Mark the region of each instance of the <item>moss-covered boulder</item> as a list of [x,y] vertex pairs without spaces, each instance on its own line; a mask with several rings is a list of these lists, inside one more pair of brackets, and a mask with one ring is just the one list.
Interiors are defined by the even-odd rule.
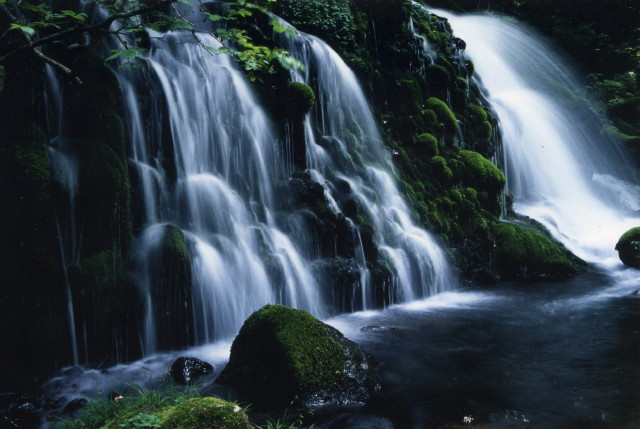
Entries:
[[245,322],[231,347],[230,361],[216,381],[236,389],[241,398],[259,405],[282,407],[331,403],[365,402],[380,386],[374,371],[374,361],[358,345],[347,339],[336,329],[317,320],[307,312],[278,305],[267,305],[250,316]]
[[309,112],[315,101],[315,95],[313,89],[304,83],[298,82],[290,82],[287,86],[286,91],[287,107],[288,111],[292,114],[303,116]]
[[499,222],[495,225],[496,243],[496,268],[501,279],[506,280],[524,279],[531,280],[553,280],[567,278],[579,273],[585,264],[559,244],[540,232],[520,224]]
[[160,414],[160,428],[165,429],[251,429],[252,427],[245,412],[237,404],[214,397],[203,397],[190,399],[174,407],[168,409]]
[[455,115],[446,103],[439,99],[434,97],[431,97],[426,101],[425,106],[429,109],[435,112],[437,118],[440,123],[444,125],[444,129],[447,135],[455,135],[458,131],[458,124],[457,119]]
[[632,267],[640,269],[640,227],[636,227],[629,230],[622,235],[616,245],[615,249],[618,251],[620,260],[625,264]]
[[147,429],[155,428],[164,429],[249,429],[253,428],[244,410],[236,404],[216,397],[190,397],[188,391],[182,394],[169,391],[151,391],[144,392],[145,396],[126,396],[118,401],[104,400],[86,403],[86,399],[82,398],[85,406],[73,417],[61,421],[57,427],[116,429],[126,428]]

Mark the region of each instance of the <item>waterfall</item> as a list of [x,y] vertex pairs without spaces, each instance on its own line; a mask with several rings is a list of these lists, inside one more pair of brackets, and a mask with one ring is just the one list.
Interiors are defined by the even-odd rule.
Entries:
[[69,273],[69,268],[79,263],[80,241],[75,218],[75,206],[78,187],[78,169],[77,160],[70,152],[64,138],[63,111],[63,93],[57,76],[51,66],[47,65],[45,69],[45,78],[46,82],[44,100],[47,107],[46,114],[47,130],[50,137],[48,149],[50,169],[55,181],[63,192],[64,200],[56,208],[55,213],[57,234],[65,285],[67,314],[69,324],[70,340],[74,365],[78,365],[80,360],[73,299]]
[[[348,188],[356,197],[364,211],[363,215],[373,223],[379,248],[395,272],[390,298],[391,302],[404,302],[438,293],[451,287],[454,282],[444,252],[431,235],[413,223],[408,206],[401,196],[395,183],[393,167],[378,130],[375,120],[355,75],[334,50],[317,37],[299,32],[297,39],[291,41],[289,51],[304,64],[308,65],[305,73],[296,70],[292,70],[292,79],[303,82],[314,87],[317,94],[316,106],[306,123],[307,163],[317,181],[323,185],[331,201],[339,200],[341,183],[346,183]],[[355,231],[355,255],[361,271],[362,308],[367,308],[372,299],[371,294],[370,276],[362,249],[359,231]],[[352,228],[358,228],[354,223],[350,223]]]
[[611,267],[620,265],[614,248],[618,239],[627,229],[639,225],[640,189],[633,179],[633,168],[614,142],[603,133],[603,125],[584,94],[578,76],[559,53],[532,30],[522,25],[502,17],[481,15],[460,16],[440,10],[429,10],[448,19],[456,35],[467,42],[466,54],[474,63],[477,78],[499,119],[504,149],[504,168],[507,179],[507,190],[514,195],[514,210],[540,222],[572,252],[587,261]]
[[[290,42],[291,54],[307,65],[305,71],[291,70],[291,79],[312,86],[318,99],[303,125],[308,179],[321,185],[330,211],[346,225],[343,240],[353,246],[344,259],[357,273],[347,298],[338,298],[321,267],[331,259],[305,221],[295,213],[282,214],[283,201],[290,197],[276,191],[277,184],[292,180],[290,124],[281,129],[261,105],[248,80],[230,56],[211,52],[223,45],[210,35],[212,23],[204,23],[202,31],[161,33],[150,30],[147,48],[139,52],[138,67],[121,67],[115,71],[121,87],[134,197],[136,239],[129,258],[144,306],[139,338],[143,355],[231,338],[251,313],[269,302],[307,310],[319,318],[327,315],[327,308],[345,312],[422,298],[451,288],[455,281],[444,252],[432,236],[413,222],[410,209],[398,191],[394,169],[367,101],[356,78],[338,54],[319,38],[299,32]],[[61,232],[63,253],[69,257],[63,265],[78,264],[82,257],[73,217],[78,165],[52,144],[51,169],[64,171],[57,179],[68,193],[70,233]],[[78,364],[79,332],[69,289],[69,313],[74,359]],[[48,82],[49,111],[63,111],[54,78]],[[50,117],[50,134],[60,135],[64,122],[60,117]],[[345,191],[360,212],[345,215]]]
[[[144,58],[147,65],[143,70],[125,70],[120,73],[133,151],[132,161],[138,173],[145,211],[144,231],[137,242],[138,278],[147,302],[143,347],[146,354],[160,349],[157,329],[163,314],[154,309],[162,261],[160,248],[169,225],[182,229],[191,257],[193,343],[204,343],[234,335],[248,315],[264,304],[277,302],[307,310],[322,317],[322,303],[318,286],[310,272],[308,263],[285,234],[280,231],[273,218],[273,183],[282,176],[284,169],[278,153],[278,138],[269,120],[258,104],[245,78],[228,56],[212,54],[200,46],[220,47],[219,42],[207,34],[194,35],[172,33],[162,35],[162,40],[153,39],[151,48]],[[285,275],[285,285],[274,283],[264,262],[269,257]]]

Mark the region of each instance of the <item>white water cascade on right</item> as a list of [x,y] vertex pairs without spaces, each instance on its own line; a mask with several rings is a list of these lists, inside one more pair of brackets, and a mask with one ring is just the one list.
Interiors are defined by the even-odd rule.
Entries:
[[431,8],[430,12],[448,19],[456,36],[466,41],[466,54],[475,64],[476,75],[499,119],[502,134],[507,190],[514,195],[514,210],[540,222],[572,252],[586,261],[611,269],[620,265],[615,246],[620,236],[630,228],[640,225],[640,187],[629,178],[634,174],[631,162],[611,139],[604,135],[603,125],[584,94],[579,79],[564,59],[536,33],[522,25],[498,16],[476,15],[459,16]]

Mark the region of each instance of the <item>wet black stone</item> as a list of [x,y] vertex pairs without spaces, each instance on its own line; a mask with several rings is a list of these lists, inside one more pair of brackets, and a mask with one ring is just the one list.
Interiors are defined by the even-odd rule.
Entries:
[[193,357],[180,357],[173,362],[169,369],[169,373],[176,383],[183,385],[189,384],[191,382],[196,378],[213,372],[213,365]]

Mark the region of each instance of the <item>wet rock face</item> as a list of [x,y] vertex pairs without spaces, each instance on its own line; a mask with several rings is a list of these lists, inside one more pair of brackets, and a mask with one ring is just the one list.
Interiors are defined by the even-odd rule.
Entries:
[[187,385],[199,377],[213,372],[213,365],[193,357],[180,357],[174,361],[170,367],[169,372],[170,375],[176,383],[183,385]]
[[232,345],[230,362],[215,382],[234,388],[242,398],[260,406],[283,407],[294,405],[315,405],[361,403],[366,401],[381,387],[375,372],[375,361],[356,344],[343,336],[338,330],[319,321],[305,311],[297,310],[278,305],[267,305],[248,318]]

